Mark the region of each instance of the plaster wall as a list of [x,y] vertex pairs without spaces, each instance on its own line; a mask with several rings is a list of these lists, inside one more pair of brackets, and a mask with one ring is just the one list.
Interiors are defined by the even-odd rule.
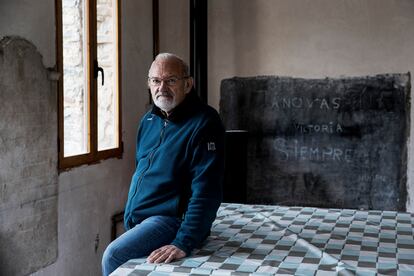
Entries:
[[[58,177],[58,256],[56,262],[38,271],[32,275],[101,275],[101,256],[110,239],[111,223],[111,216],[115,213],[123,210],[134,166],[134,157],[136,129],[140,118],[144,113],[148,99],[146,84],[147,71],[152,59],[152,35],[151,0],[141,0],[139,1],[121,1],[122,25],[122,137],[124,145],[123,159],[109,159],[96,164],[74,168],[68,171],[60,173]],[[11,35],[17,35],[31,41],[42,55],[44,64],[48,67],[52,67],[56,64],[55,55],[55,0],[28,1],[24,0],[1,0],[0,5],[0,37]]]
[[190,25],[189,15],[189,0],[159,0],[159,42],[160,52],[168,52],[176,54],[182,58],[188,63],[190,62],[190,44],[189,35]]
[[[209,103],[218,110],[220,93],[220,83],[222,79],[237,76],[275,75],[311,78],[345,76],[359,76],[383,73],[397,73],[414,72],[414,1],[406,0],[352,0],[348,1],[338,0],[230,0],[226,1],[210,0],[208,8],[209,94]],[[412,138],[409,143],[408,166],[408,193],[407,210],[414,213],[414,147]],[[411,134],[413,138],[414,125],[411,119]],[[414,113],[412,105],[411,118]]]
[[33,43],[43,57],[43,64],[47,67],[53,67],[55,64],[56,49],[55,48],[55,6],[53,0],[39,0],[35,1],[25,0],[0,0],[0,37],[13,35],[22,37]]

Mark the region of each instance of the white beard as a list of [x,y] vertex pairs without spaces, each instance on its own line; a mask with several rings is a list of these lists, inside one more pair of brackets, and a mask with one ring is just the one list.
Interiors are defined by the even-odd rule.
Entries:
[[175,98],[157,97],[154,98],[156,99],[153,99],[155,105],[159,108],[165,112],[169,112],[177,106],[177,104],[175,100]]

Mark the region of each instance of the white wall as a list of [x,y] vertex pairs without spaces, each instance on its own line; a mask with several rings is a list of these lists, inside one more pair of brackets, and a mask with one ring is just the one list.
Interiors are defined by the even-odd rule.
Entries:
[[225,1],[213,0],[209,2],[209,70],[210,89],[209,97],[210,103],[217,107],[219,102],[219,86],[221,79],[234,76],[271,75],[280,75],[306,77],[317,77],[351,75],[349,76],[394,72],[414,71],[414,56],[412,52],[414,44],[414,2],[409,0],[274,0],[229,0]]
[[[152,0],[128,1],[122,0],[122,7],[122,136],[124,144],[124,154],[122,159],[109,159],[98,164],[79,167],[60,174],[58,181],[59,188],[58,197],[58,260],[54,263],[33,275],[100,275],[101,271],[100,264],[103,251],[110,240],[111,222],[110,218],[115,213],[123,210],[134,166],[134,158],[136,130],[139,119],[144,112],[148,99],[146,84],[147,71],[152,59]],[[30,1],[26,0],[1,0],[0,5],[0,37],[11,35],[17,35],[25,38],[33,43],[41,53],[46,66],[52,67],[56,64],[55,53],[55,0]]]
[[46,67],[53,67],[55,64],[56,49],[55,44],[55,9],[54,0],[40,0],[36,1],[24,0],[0,0],[0,37],[12,35],[20,36],[32,42],[37,48],[43,57],[43,62]]
[[[209,103],[218,109],[220,93],[220,83],[222,79],[237,76],[274,75],[304,77],[308,78],[370,75],[382,73],[399,73],[414,72],[414,1],[407,0],[256,0],[210,0],[208,9],[209,31],[208,37],[209,65]],[[408,210],[414,213],[414,147],[411,142],[409,146],[408,182],[409,189]],[[411,138],[413,135],[414,124],[411,119]]]
[[160,52],[168,52],[173,53],[179,56],[189,63],[190,54],[189,53],[190,49],[189,32],[190,27],[189,12],[189,0],[159,0],[159,44]]

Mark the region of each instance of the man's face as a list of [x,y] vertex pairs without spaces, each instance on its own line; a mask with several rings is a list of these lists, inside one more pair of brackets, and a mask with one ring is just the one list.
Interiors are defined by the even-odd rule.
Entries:
[[153,62],[149,71],[149,78],[148,83],[154,104],[162,110],[169,114],[172,110],[174,108],[182,102],[186,96],[191,91],[192,83],[192,77],[184,76],[181,64],[178,60],[172,59],[161,59]]

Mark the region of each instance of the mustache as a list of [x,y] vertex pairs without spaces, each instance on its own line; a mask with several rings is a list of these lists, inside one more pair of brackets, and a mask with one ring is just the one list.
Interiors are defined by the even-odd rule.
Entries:
[[169,91],[159,91],[155,93],[156,98],[157,97],[164,96],[168,97],[172,97],[174,95]]

